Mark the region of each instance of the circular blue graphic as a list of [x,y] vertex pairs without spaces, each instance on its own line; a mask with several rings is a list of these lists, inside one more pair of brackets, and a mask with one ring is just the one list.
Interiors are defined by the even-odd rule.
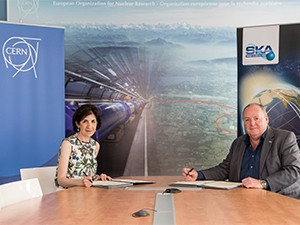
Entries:
[[272,61],[275,57],[275,55],[273,51],[269,53],[266,55],[267,60]]
[[270,126],[288,130],[292,131],[296,134],[298,141],[299,145],[300,127],[300,116],[299,118],[300,113],[299,108],[300,110],[300,93],[298,89],[290,89],[278,88],[276,89],[266,89],[257,94],[253,99],[252,102],[256,102],[266,106],[267,113],[270,119]]

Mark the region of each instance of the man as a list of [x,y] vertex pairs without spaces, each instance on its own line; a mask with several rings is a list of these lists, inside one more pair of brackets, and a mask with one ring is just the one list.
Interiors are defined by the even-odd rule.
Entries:
[[183,168],[183,176],[186,181],[202,180],[206,179],[211,180],[227,180],[237,182],[242,182],[242,185],[247,188],[259,188],[269,190],[292,197],[300,199],[300,153],[295,134],[289,131],[272,128],[268,126],[269,119],[264,106],[256,103],[251,103],[244,108],[243,113],[243,120],[245,129],[247,134],[241,136],[234,140],[231,146],[230,151],[226,158],[218,165],[209,169],[198,171],[192,170],[188,168]]

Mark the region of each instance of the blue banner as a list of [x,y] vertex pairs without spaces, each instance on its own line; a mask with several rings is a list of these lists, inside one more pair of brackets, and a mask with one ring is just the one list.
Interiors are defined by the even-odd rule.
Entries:
[[64,99],[64,29],[51,27],[33,26],[21,24],[0,23],[1,34],[0,39],[1,52],[0,59],[0,92],[1,116],[0,125],[1,129],[0,142],[1,144],[0,183],[4,183],[10,181],[19,179],[19,172],[20,168],[34,167],[39,166],[55,164],[60,143],[64,135],[65,124]]

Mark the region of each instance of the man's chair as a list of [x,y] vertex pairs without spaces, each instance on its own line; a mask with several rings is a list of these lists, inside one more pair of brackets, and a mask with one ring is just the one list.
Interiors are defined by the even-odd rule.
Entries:
[[23,180],[7,183],[0,185],[0,194],[1,198],[0,203],[3,205],[0,207],[3,207],[19,202],[29,199],[42,196],[43,194],[41,188],[41,187],[37,178],[32,179],[24,180]]
[[47,167],[25,168],[20,169],[20,171],[21,179],[24,180],[34,178],[38,178],[38,179],[40,183],[43,194],[46,194],[54,192],[57,190],[57,186],[56,186],[54,181],[56,172],[56,166],[49,166]]

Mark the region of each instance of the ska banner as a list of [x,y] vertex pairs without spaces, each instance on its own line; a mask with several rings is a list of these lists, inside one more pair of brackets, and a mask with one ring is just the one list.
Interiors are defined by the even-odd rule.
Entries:
[[293,131],[297,137],[298,144],[300,144],[300,58],[300,24],[288,24],[284,25],[275,25],[237,28],[238,57],[238,125],[238,133],[241,134],[245,133],[242,120],[242,111],[245,106],[252,102],[260,103],[265,106],[270,120],[269,125],[273,127],[280,128]]
[[19,172],[20,168],[34,167],[55,164],[60,143],[64,135],[65,122],[64,115],[64,29],[51,27],[6,23],[2,22],[0,25],[1,34],[0,39],[1,53],[0,58],[0,96],[1,114],[0,125],[1,129],[0,142],[2,146],[0,150],[1,157],[0,170],[0,184],[20,179]]

